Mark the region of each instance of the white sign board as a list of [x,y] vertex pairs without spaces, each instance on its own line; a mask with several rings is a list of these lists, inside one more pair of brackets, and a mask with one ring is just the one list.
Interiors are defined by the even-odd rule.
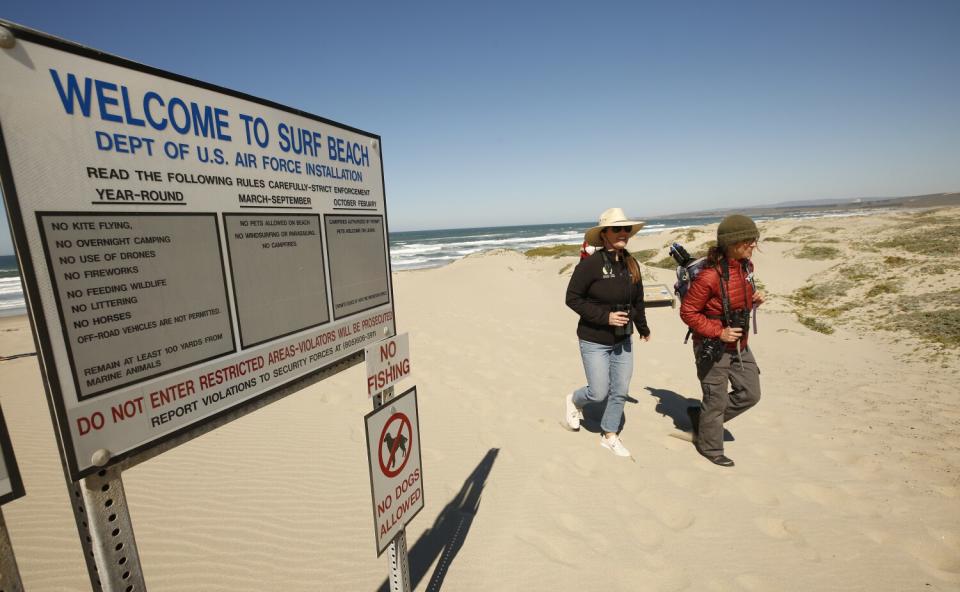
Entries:
[[394,537],[399,534],[424,506],[424,501],[416,388],[413,387],[365,417],[366,431],[377,555],[382,554]]
[[2,412],[0,410],[0,505],[7,503],[24,495],[24,490],[22,482],[13,452],[12,446]]
[[377,136],[243,94],[163,72],[12,26],[17,38],[14,48],[0,49],[0,178],[36,331],[46,383],[69,476],[75,480],[95,470],[90,457],[101,448],[109,451],[112,463],[157,444],[362,350],[367,344],[395,333],[380,142]]
[[393,385],[402,379],[409,377],[411,372],[408,334],[404,333],[382,341],[365,349],[368,397]]

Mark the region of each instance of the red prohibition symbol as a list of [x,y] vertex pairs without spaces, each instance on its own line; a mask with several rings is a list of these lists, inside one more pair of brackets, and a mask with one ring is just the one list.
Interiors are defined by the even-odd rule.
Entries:
[[[409,419],[405,414],[397,412],[392,415],[385,424],[379,439],[378,450],[379,467],[385,476],[392,478],[399,474],[408,462],[412,443],[412,427]],[[398,452],[402,452],[402,456],[398,458]],[[386,442],[386,451],[384,446]]]

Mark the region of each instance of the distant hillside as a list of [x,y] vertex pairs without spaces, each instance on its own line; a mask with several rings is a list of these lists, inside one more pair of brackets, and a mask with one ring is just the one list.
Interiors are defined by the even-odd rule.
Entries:
[[919,208],[949,206],[960,206],[960,192],[943,193],[895,197],[870,197],[839,199],[824,199],[784,202],[763,206],[739,207],[681,213],[664,216],[652,216],[647,219],[721,215],[733,211],[753,215],[774,215],[792,211],[809,209],[824,210],[834,209],[841,210],[859,207],[880,208]]

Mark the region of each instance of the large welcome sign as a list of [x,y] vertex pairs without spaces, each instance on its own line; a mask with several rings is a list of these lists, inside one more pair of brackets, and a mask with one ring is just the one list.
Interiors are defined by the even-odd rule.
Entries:
[[359,352],[369,343],[395,333],[382,166],[378,136],[256,98],[132,63],[4,23],[17,36],[13,47],[0,49],[0,175],[63,457],[70,477],[76,480],[104,464],[115,462]]

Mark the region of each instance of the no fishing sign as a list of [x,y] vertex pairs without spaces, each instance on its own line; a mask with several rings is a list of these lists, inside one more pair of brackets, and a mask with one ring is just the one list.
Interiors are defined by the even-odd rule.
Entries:
[[365,416],[366,432],[376,544],[378,557],[424,506],[416,386]]

